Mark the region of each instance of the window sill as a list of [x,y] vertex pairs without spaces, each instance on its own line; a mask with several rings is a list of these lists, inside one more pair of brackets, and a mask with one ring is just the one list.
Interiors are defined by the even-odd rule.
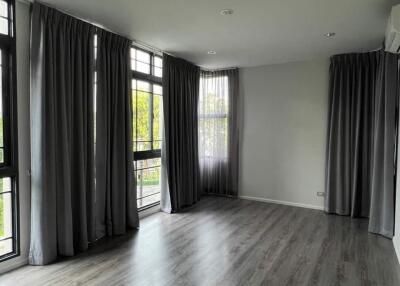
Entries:
[[150,205],[143,207],[138,210],[139,214],[139,219],[141,219],[156,213],[161,211],[160,204],[160,202],[157,202]]
[[138,212],[144,211],[150,208],[160,205],[160,201],[156,202],[155,202],[151,204],[138,208]]
[[0,263],[2,263],[3,262],[17,257],[21,255],[18,253],[8,253],[10,254],[6,254],[0,257]]

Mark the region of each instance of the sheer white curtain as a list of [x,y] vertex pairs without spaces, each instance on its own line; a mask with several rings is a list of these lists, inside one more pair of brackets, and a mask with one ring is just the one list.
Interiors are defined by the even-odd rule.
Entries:
[[237,164],[238,155],[237,148],[238,144],[237,111],[237,69],[234,70],[210,71],[202,71],[200,77],[200,86],[198,110],[198,118],[199,156],[201,187],[203,192],[228,195],[237,195]]
[[229,111],[228,96],[228,80],[227,76],[218,76],[214,77],[207,74],[202,74],[200,81],[199,114],[199,149],[200,165],[210,167],[214,166],[227,160],[228,152],[228,143],[227,139],[228,133],[228,115]]
[[161,211],[168,213],[172,213],[169,188],[167,169],[167,160],[165,150],[166,147],[165,142],[165,137],[164,120],[163,122],[164,117],[162,116],[161,115],[160,126],[162,131],[162,135],[161,139],[162,139],[161,171],[161,176],[160,197],[160,205]]

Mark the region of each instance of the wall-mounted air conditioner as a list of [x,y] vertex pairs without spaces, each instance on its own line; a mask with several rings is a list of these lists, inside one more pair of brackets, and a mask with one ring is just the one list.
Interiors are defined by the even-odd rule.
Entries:
[[388,22],[385,38],[385,50],[391,52],[395,53],[399,53],[400,51],[400,3],[399,5],[393,6],[391,12]]

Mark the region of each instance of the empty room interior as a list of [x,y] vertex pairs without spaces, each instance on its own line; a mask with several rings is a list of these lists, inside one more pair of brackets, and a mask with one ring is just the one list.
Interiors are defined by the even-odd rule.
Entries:
[[22,285],[253,286],[369,285],[382,286],[400,286],[400,124],[400,0],[59,0],[0,0],[0,285]]

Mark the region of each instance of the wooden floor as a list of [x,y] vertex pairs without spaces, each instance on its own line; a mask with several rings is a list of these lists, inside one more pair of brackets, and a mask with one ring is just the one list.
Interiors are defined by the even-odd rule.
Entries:
[[325,286],[334,285],[400,285],[400,271],[391,240],[367,232],[367,220],[329,215],[319,211],[273,204],[222,198],[205,198],[192,209],[184,213],[171,215],[160,213],[153,215],[142,220],[140,230],[127,235],[103,241],[84,254],[45,267],[27,266],[1,276],[0,285],[136,285],[208,285],[321,285]]

